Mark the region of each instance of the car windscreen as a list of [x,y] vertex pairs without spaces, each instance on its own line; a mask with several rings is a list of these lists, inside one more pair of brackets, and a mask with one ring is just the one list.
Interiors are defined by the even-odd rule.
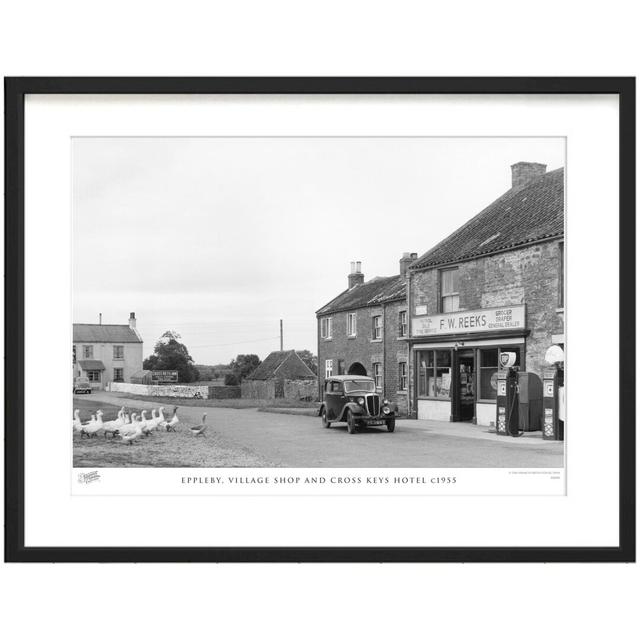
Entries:
[[375,392],[375,385],[374,381],[370,380],[353,380],[344,382],[345,392],[350,393],[356,391]]

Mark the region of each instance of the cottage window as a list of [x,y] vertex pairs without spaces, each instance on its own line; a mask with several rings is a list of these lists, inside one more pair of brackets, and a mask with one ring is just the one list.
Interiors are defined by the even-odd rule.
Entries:
[[113,359],[116,360],[120,360],[124,359],[124,346],[120,345],[114,345],[113,348]]
[[425,350],[418,353],[418,397],[428,397],[449,398],[451,386],[451,350]]
[[321,318],[321,337],[324,339],[332,339],[332,317]]
[[347,317],[347,335],[351,337],[357,336],[356,335],[357,330],[356,325],[356,313],[349,313]]
[[76,345],[73,345],[72,355],[73,359],[73,364],[76,364]]
[[333,361],[332,359],[328,359],[326,360],[325,361],[325,377],[329,377],[333,375]]
[[123,372],[123,368],[114,368],[113,371],[113,381],[116,382],[123,382],[124,380]]
[[83,359],[93,359],[93,346],[91,345],[84,345],[83,348]]
[[459,303],[458,280],[459,278],[458,268],[440,270],[440,277],[441,313],[447,313],[454,312],[459,310]]
[[399,330],[399,337],[403,337],[407,336],[408,331],[407,318],[407,311],[405,310],[399,312],[399,318],[398,322]]
[[400,391],[406,391],[407,387],[407,362],[400,362],[399,367],[398,390]]
[[383,384],[382,375],[382,363],[373,363],[373,375],[375,382],[376,388],[381,389]]
[[86,372],[87,379],[91,382],[97,382],[99,383],[101,378],[101,374],[100,370],[90,370]]
[[382,340],[382,317],[378,315],[379,316],[373,316],[372,321],[372,340]]

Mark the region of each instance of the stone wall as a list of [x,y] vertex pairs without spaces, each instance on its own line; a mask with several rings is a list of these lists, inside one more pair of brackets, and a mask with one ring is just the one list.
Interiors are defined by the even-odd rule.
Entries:
[[292,400],[301,400],[313,402],[318,400],[318,382],[315,379],[311,380],[284,380],[284,398]]
[[243,380],[241,383],[241,397],[244,398],[268,400],[275,398],[275,380],[269,380],[264,381],[260,380]]
[[283,399],[292,400],[317,401],[318,397],[318,385],[316,380],[283,380],[272,379],[268,380],[243,380],[241,384],[241,394],[243,398],[259,399],[264,400]]
[[146,385],[127,383],[111,382],[109,385],[109,390],[115,392],[119,392],[152,397],[200,398],[205,399],[209,397],[209,387],[205,386],[169,385]]
[[241,386],[236,386],[211,385],[208,387],[209,391],[209,398],[214,399],[233,399],[241,397]]

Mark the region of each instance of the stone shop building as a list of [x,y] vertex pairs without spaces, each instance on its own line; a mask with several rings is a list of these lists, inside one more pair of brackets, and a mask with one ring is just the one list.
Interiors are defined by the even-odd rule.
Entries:
[[408,339],[408,310],[406,298],[407,268],[417,257],[417,253],[405,253],[400,261],[400,274],[388,277],[377,277],[365,282],[360,262],[351,263],[351,272],[348,276],[348,288],[316,312],[318,327],[318,379],[320,394],[327,376],[349,374],[370,376],[375,380],[377,389],[386,397],[398,403],[399,414],[407,415],[408,409],[409,354]]
[[516,353],[516,365],[522,370],[542,376],[545,352],[553,344],[564,345],[564,169],[547,172],[545,165],[521,162],[512,166],[512,188],[456,231],[411,264],[408,271],[407,304],[411,312],[409,368],[409,412],[417,418],[471,422],[491,426],[496,422],[496,381],[501,351]]

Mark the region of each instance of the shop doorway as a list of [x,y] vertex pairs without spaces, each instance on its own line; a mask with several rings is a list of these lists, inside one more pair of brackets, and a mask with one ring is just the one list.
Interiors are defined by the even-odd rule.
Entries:
[[476,367],[475,364],[475,355],[473,350],[464,350],[454,352],[454,369],[456,376],[456,382],[453,387],[452,400],[452,413],[454,421],[473,421],[475,417],[475,392],[474,375]]

